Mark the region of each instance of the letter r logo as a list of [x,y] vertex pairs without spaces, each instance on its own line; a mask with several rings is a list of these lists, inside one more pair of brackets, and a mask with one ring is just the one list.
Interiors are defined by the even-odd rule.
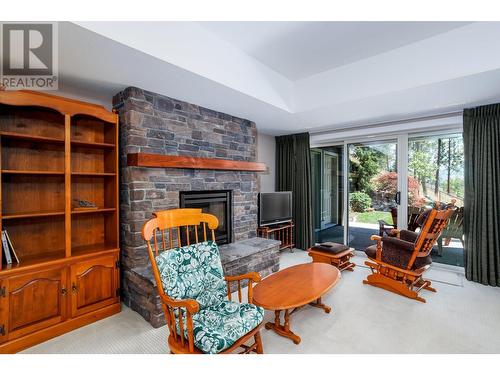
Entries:
[[42,76],[53,74],[53,24],[3,24],[2,35],[3,75]]

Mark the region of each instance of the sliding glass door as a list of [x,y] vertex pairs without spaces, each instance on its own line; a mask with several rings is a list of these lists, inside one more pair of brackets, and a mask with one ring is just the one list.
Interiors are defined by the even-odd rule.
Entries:
[[332,241],[346,244],[361,251],[375,242],[370,240],[371,234],[387,235],[391,228],[408,229],[418,232],[420,229],[416,219],[424,210],[433,206],[436,201],[447,203],[454,201],[458,209],[446,227],[431,254],[435,262],[458,266],[463,266],[463,230],[462,226],[464,190],[463,165],[464,167],[462,131],[420,134],[398,134],[391,137],[377,139],[369,138],[346,141],[339,145],[311,149],[313,176],[313,208],[316,238],[316,242]]
[[344,214],[343,210],[344,204],[343,186],[344,182],[343,163],[342,162],[344,145],[313,149],[311,150],[312,172],[312,190],[313,212],[315,235],[315,242],[325,242],[329,241],[343,243],[344,241],[344,226],[343,224]]
[[329,225],[335,224],[333,225],[339,224],[338,211],[338,196],[339,198],[338,189],[338,154],[326,151],[323,155],[324,168],[323,181],[322,208],[321,223],[321,227],[324,228]]
[[397,224],[400,199],[400,190],[398,180],[398,144],[397,139],[351,143],[347,145],[349,174],[348,179],[348,221],[347,244],[358,250],[363,250],[374,243],[369,239],[374,234],[379,235],[384,229],[388,231]]
[[431,254],[435,262],[458,266],[464,266],[463,228],[464,170],[463,138],[461,133],[443,133],[439,134],[427,134],[409,137],[408,146],[408,209],[409,213],[408,228],[412,230],[418,230],[418,223],[415,223],[415,218],[424,210],[433,206],[436,201],[447,203],[454,201],[457,207],[457,211],[448,223]]

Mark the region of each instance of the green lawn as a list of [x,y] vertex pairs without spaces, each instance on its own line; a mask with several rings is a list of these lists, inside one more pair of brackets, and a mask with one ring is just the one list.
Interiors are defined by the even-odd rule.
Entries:
[[353,212],[349,213],[353,216],[354,221],[362,223],[377,224],[378,224],[378,220],[383,220],[388,223],[392,225],[392,219],[391,214],[390,212],[376,211],[370,211],[372,212],[367,212],[359,213]]

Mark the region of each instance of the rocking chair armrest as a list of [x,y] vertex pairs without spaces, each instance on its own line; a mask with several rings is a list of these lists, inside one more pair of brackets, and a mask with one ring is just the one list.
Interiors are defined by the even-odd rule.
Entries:
[[233,276],[225,276],[224,278],[227,282],[243,280],[247,279],[252,281],[255,282],[260,282],[261,280],[260,274],[256,272],[250,272],[245,274]]
[[196,300],[192,299],[175,300],[166,295],[160,295],[162,302],[172,308],[185,308],[190,314],[194,314],[198,312],[199,310],[199,304]]
[[238,299],[241,304],[243,302],[242,297],[242,289],[241,280],[248,280],[248,293],[247,295],[248,299],[248,303],[252,304],[253,298],[253,282],[260,282],[261,280],[260,274],[256,272],[250,272],[245,274],[233,276],[225,276],[224,278],[227,284],[227,295],[229,300],[232,301],[231,290],[231,282],[237,282]]
[[[164,294],[160,294],[161,301],[164,305],[165,316],[170,333],[169,342],[172,340],[184,347],[186,344],[190,353],[194,353],[195,348],[194,345],[193,322],[193,315],[199,311],[199,303],[193,299],[189,299],[175,300]],[[181,309],[185,309],[185,314]],[[187,337],[185,337],[185,332],[187,333]],[[179,309],[176,312],[175,309]]]
[[385,227],[394,227],[394,224],[390,224],[388,223],[384,220],[378,220],[379,225]]

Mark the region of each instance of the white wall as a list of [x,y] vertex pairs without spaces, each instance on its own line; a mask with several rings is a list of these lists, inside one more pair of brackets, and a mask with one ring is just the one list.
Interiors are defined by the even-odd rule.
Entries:
[[86,90],[79,87],[69,86],[69,85],[60,83],[58,91],[47,91],[46,93],[65,97],[90,103],[104,106],[108,110],[112,110],[112,97],[108,95],[92,90]]
[[257,138],[257,161],[265,163],[268,167],[268,171],[259,174],[260,182],[260,192],[275,192],[275,137],[271,135],[264,134],[258,133]]
[[[260,191],[265,192],[275,192],[275,137],[267,134],[258,133],[257,138],[257,161],[265,163],[269,170],[266,172],[259,173],[260,185]],[[48,92],[53,94],[101,105],[110,110],[112,106],[112,99],[98,93],[85,90],[71,86],[66,85],[62,85],[58,91]]]
[[[257,161],[265,163],[269,170],[266,172],[259,173],[260,183],[260,191],[265,192],[275,192],[275,137],[267,134],[258,133],[257,138]],[[106,96],[94,91],[89,91],[69,85],[61,85],[59,91],[48,92],[54,95],[58,95],[97,104],[102,105],[109,110],[112,108],[112,98]]]

